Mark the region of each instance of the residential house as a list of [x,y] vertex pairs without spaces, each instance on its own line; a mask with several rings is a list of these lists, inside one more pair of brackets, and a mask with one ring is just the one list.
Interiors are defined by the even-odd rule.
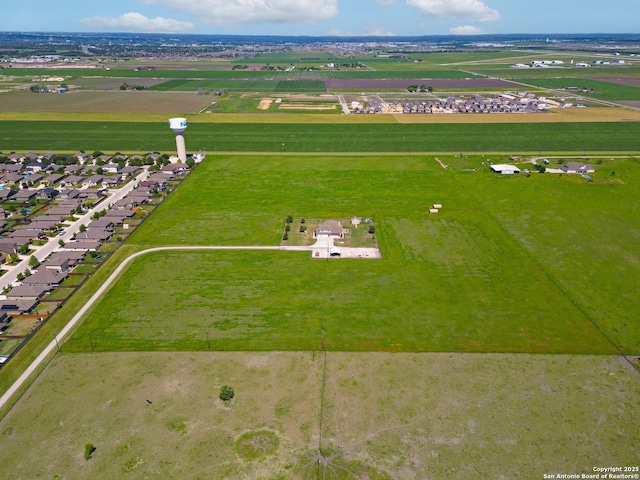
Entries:
[[81,184],[86,177],[79,175],[72,174],[64,178],[63,182],[65,185],[76,186]]
[[79,251],[83,252],[90,251],[95,251],[101,246],[101,242],[94,240],[80,240],[66,243],[61,249],[67,251]]
[[100,218],[92,221],[88,225],[89,230],[93,228],[113,231],[114,226],[113,219],[109,217],[104,216]]
[[80,190],[74,189],[70,189],[66,190],[61,190],[58,198],[64,201],[65,203],[72,199],[74,200],[79,198],[78,197],[80,196],[81,192]]
[[47,176],[42,183],[43,183],[48,186],[52,186],[62,180],[64,177],[63,175],[54,173]]
[[52,287],[60,285],[67,277],[69,273],[63,272],[58,272],[45,269],[40,269],[34,273],[30,276],[21,281],[23,285],[38,286],[52,286]]
[[88,154],[84,152],[78,152],[75,156],[80,164],[84,164],[90,161],[91,160],[91,156]]
[[37,193],[36,198],[40,199],[49,200],[55,199],[59,194],[59,191],[56,189],[48,187],[45,188],[37,189]]
[[7,300],[14,301],[19,301],[38,300],[42,298],[45,294],[51,291],[51,287],[43,285],[38,286],[20,285],[19,286],[13,287],[6,295]]
[[161,169],[161,173],[165,174],[175,175],[186,172],[190,169],[186,164],[180,163],[170,163],[172,164],[164,165]]
[[102,175],[95,174],[90,176],[83,179],[82,181],[82,185],[88,188],[95,187],[99,185],[103,182],[104,176]]
[[70,252],[66,251],[64,252],[55,252],[44,262],[42,264],[40,268],[44,267],[46,269],[51,271],[60,272],[67,271],[79,264],[83,259],[86,253],[82,252]]
[[105,173],[118,173],[122,170],[121,169],[120,165],[116,163],[109,163],[101,167]]
[[15,192],[15,194],[11,196],[10,200],[21,201],[28,201],[35,198],[37,194],[37,190],[33,189],[21,189]]
[[39,216],[41,217],[36,217],[36,219],[22,228],[25,230],[36,230],[42,232],[51,230],[55,228],[60,223],[57,218],[51,218],[53,217],[45,218],[48,216]]
[[32,229],[28,229],[22,228],[24,229],[17,230],[9,234],[7,237],[8,238],[22,243],[21,244],[29,243],[30,241],[37,240],[45,232],[42,230]]
[[32,161],[24,165],[24,169],[29,172],[36,173],[41,172],[45,165],[38,161]]
[[8,188],[10,189],[4,188],[6,189],[0,189],[0,200],[6,200],[8,199],[17,193],[17,190]]
[[75,211],[75,207],[71,206],[65,206],[59,205],[59,206],[51,208],[46,211],[46,215],[48,215],[65,218],[71,216]]
[[17,301],[13,300],[5,300],[0,302],[0,312],[10,315],[14,315],[27,314],[33,310],[38,304],[38,300],[21,300]]
[[342,226],[340,222],[335,220],[327,220],[320,225],[315,231],[314,233],[317,238],[342,238],[343,234],[343,230]]
[[64,172],[68,174],[77,174],[77,173],[82,171],[84,167],[80,165],[69,164],[69,165],[64,166]]
[[40,184],[40,182],[46,177],[42,174],[38,173],[36,174],[32,174],[24,177],[22,183],[25,184],[25,183],[34,187]]
[[113,232],[102,229],[96,228],[94,229],[89,229],[85,232],[81,232],[76,235],[76,240],[92,240],[105,241],[109,239],[113,234]]

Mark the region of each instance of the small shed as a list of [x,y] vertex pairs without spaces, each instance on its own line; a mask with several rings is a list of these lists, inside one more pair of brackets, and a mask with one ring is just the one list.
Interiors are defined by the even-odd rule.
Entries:
[[438,214],[439,210],[436,208],[431,208],[429,211],[430,214]]

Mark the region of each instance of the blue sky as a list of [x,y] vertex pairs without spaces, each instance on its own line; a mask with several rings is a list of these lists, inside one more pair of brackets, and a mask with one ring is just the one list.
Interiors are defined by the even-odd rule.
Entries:
[[423,35],[500,33],[638,33],[640,25],[640,0],[611,0],[607,2],[578,0],[110,0],[106,1],[48,0],[23,0],[4,7],[0,20],[0,31],[84,31],[225,34],[288,35]]

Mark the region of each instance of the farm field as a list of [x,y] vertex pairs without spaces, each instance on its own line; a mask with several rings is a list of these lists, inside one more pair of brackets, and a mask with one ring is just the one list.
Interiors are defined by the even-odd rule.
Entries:
[[[383,260],[318,262],[303,254],[288,252],[224,252],[155,254],[137,260],[125,278],[103,300],[67,346],[74,351],[88,349],[88,335],[104,337],[97,349],[137,350],[178,348],[202,350],[208,334],[218,349],[310,349],[316,343],[321,327],[313,306],[317,298],[329,298],[327,305],[341,314],[326,320],[327,345],[336,350],[483,351],[582,353],[613,352],[601,329],[625,354],[640,353],[639,328],[631,313],[639,306],[628,283],[638,276],[637,228],[636,160],[609,160],[599,166],[594,185],[584,179],[549,174],[505,179],[495,176],[485,168],[473,171],[483,158],[442,157],[452,170],[443,170],[433,157],[303,157],[297,158],[220,156],[208,158],[128,241],[139,248],[161,245],[279,245],[284,217],[331,218],[358,215],[374,218]],[[172,292],[156,307],[145,306],[151,289]],[[428,207],[436,201],[448,205],[442,215],[428,216]],[[580,214],[564,215],[563,204],[582,205]],[[198,292],[185,291],[180,286],[191,281],[197,277]],[[173,277],[161,278],[163,261],[172,265]],[[208,271],[222,271],[228,288],[216,278],[206,277]],[[177,302],[184,320],[175,319],[170,305]],[[160,283],[152,286],[144,279],[157,277]],[[394,298],[394,309],[384,306]],[[565,248],[568,241],[580,248]],[[591,284],[599,295],[584,287]],[[292,305],[280,301],[286,295]]]
[[[492,152],[497,150],[505,153],[520,152],[637,152],[639,148],[640,122],[610,122],[467,124],[441,123],[426,124],[368,123],[365,114],[347,126],[332,121],[333,115],[314,116],[325,119],[324,123],[282,123],[268,122],[271,117],[253,117],[256,123],[243,123],[239,114],[233,120],[241,123],[190,122],[187,140],[192,148],[213,151],[306,153],[323,152],[336,153],[363,152]],[[80,148],[105,151],[171,151],[176,145],[165,120],[154,123],[143,123],[120,121],[32,121],[10,120],[0,121],[0,134],[4,150],[22,151],[37,150],[76,151]],[[383,122],[394,122],[393,118],[373,116]],[[285,117],[294,122],[297,117]]]
[[311,93],[326,92],[326,88],[324,82],[320,81],[306,80],[254,80],[250,81],[239,79],[225,80],[173,80],[148,88],[152,91],[196,91],[200,89],[214,90],[225,89],[231,92],[255,92],[274,93],[278,92],[287,93]]
[[[595,93],[579,93],[584,96],[604,100],[629,100],[631,101],[640,100],[640,86],[633,86],[599,80],[580,78],[546,78],[542,79],[528,78],[522,78],[518,81],[540,87],[555,89],[563,89],[566,87],[574,87],[591,89],[595,90]],[[571,95],[571,91],[566,94]]]
[[214,97],[208,96],[200,96],[193,93],[182,92],[122,91],[95,91],[81,90],[68,92],[64,94],[35,94],[28,92],[16,92],[2,95],[2,100],[0,104],[0,111],[27,111],[40,112],[44,111],[67,112],[109,112],[118,113],[135,112],[162,113],[170,115],[177,111],[183,112],[186,114],[199,112],[203,108],[210,104]]
[[[328,353],[325,358],[318,353],[174,353],[63,354],[57,357],[21,401],[0,423],[0,467],[6,480],[29,478],[76,478],[109,479],[119,476],[130,478],[255,478],[291,480],[368,478],[374,480],[442,478],[540,478],[548,472],[590,473],[595,465],[635,465],[637,454],[634,441],[640,425],[635,399],[640,395],[637,373],[616,357],[596,356],[341,353]],[[233,385],[236,397],[226,405],[217,398],[222,384]],[[90,461],[82,458],[86,442],[96,446]],[[38,438],[39,448],[32,448],[33,438]]]

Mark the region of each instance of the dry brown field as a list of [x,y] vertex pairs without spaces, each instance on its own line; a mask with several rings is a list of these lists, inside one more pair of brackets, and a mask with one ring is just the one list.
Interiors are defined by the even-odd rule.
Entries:
[[[408,480],[490,478],[542,478],[545,473],[589,474],[595,466],[637,465],[636,441],[640,418],[636,413],[640,386],[637,372],[618,357],[604,356],[342,353],[328,353],[326,358],[317,352],[206,353],[139,353],[59,354],[0,424],[0,468],[4,479],[42,478],[47,479],[179,478],[293,480],[330,479]],[[222,384],[234,387],[236,397],[226,405],[217,398]],[[97,448],[88,461],[82,455],[88,442]]]
[[193,92],[158,92],[136,91],[72,91],[62,94],[36,94],[29,92],[20,92],[3,95],[0,104],[0,111],[63,112],[84,112],[127,113],[131,112],[176,114],[176,112],[187,113],[196,113],[211,103],[211,98],[206,96],[200,96]]
[[640,77],[589,77],[589,79],[594,80],[607,82],[630,86],[640,87]]

